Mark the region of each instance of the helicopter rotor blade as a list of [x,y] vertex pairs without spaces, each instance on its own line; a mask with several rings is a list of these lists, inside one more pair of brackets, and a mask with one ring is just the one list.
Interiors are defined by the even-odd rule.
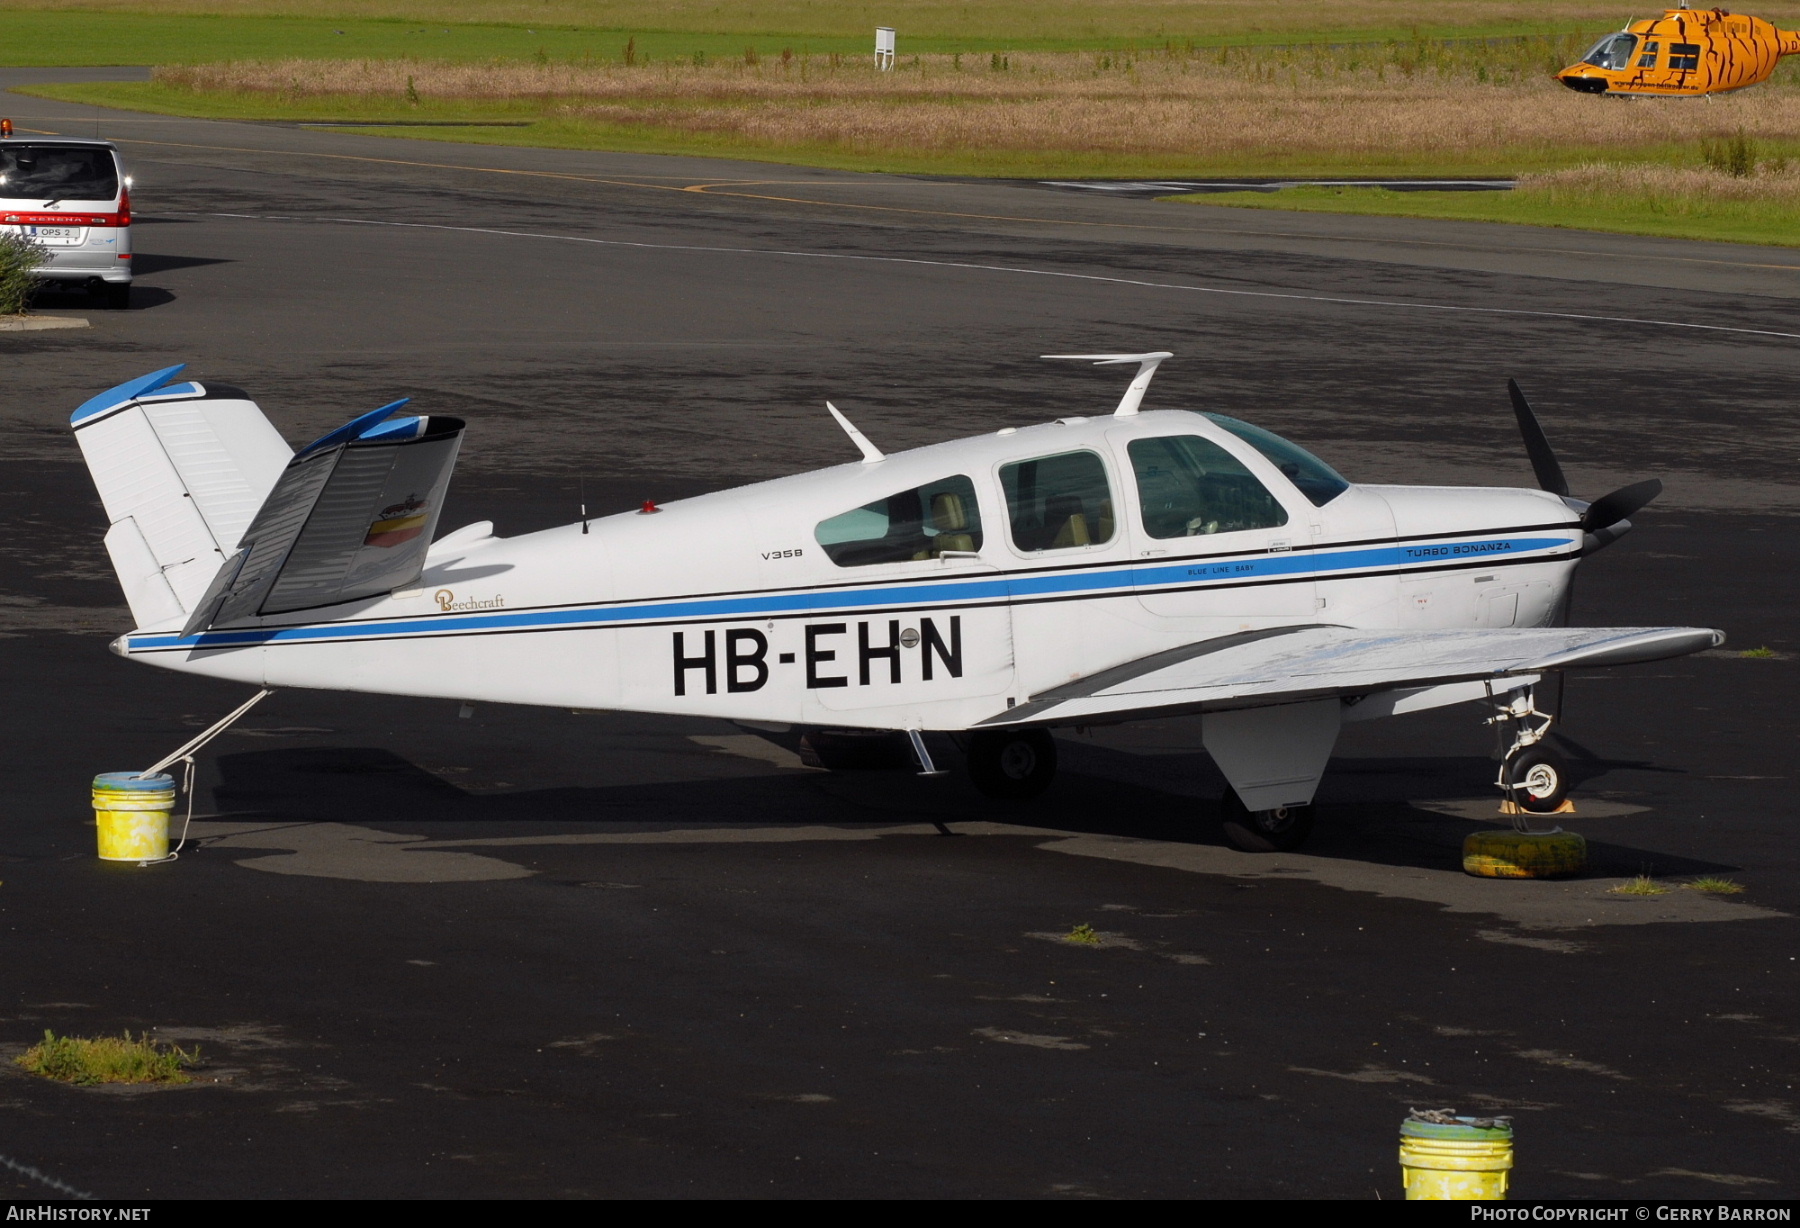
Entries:
[[1614,491],[1593,502],[1582,515],[1581,527],[1585,533],[1596,533],[1621,522],[1648,504],[1662,493],[1663,485],[1659,479],[1649,479]]
[[1533,411],[1516,381],[1508,378],[1508,391],[1529,458],[1541,489],[1565,498],[1570,493],[1568,484],[1558,461]]

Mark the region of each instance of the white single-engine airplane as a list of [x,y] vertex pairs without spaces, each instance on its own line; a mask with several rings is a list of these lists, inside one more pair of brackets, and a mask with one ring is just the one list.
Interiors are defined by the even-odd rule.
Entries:
[[432,540],[465,425],[454,417],[401,415],[396,401],[294,452],[240,389],[175,380],[182,367],[157,371],[88,400],[71,420],[112,525],[104,540],[139,628],[113,642],[117,654],[169,668],[256,684],[724,718],[761,727],[904,731],[924,773],[936,774],[923,732],[958,734],[975,784],[992,797],[1038,794],[1056,770],[1050,729],[1202,713],[1201,739],[1231,786],[1224,805],[1226,838],[1253,852],[1296,847],[1311,828],[1311,801],[1343,722],[1484,700],[1505,732],[1499,785],[1523,812],[1556,811],[1568,785],[1533,686],[1555,670],[1661,660],[1723,643],[1722,632],[1696,628],[1572,628],[1563,625],[1576,563],[1629,530],[1627,518],[1661,491],[1653,479],[1586,503],[1575,500],[1524,396],[1508,385],[1541,490],[1354,485],[1290,441],[1222,414],[1139,410],[1161,354],[1060,356],[1139,368],[1114,413],[1016,428],[886,456],[829,404],[862,461],[507,539],[478,522]]

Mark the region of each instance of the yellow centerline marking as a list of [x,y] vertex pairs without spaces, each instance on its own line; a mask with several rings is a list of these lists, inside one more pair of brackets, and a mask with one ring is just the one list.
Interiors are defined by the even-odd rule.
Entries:
[[[720,184],[701,182],[680,187],[560,172],[440,163],[325,152],[280,150],[147,140],[139,138],[117,138],[114,143],[291,157],[297,156],[419,168],[554,179],[665,192],[687,192],[831,208],[900,213],[910,215],[1030,223],[1042,225],[1134,230],[1187,235],[1223,234],[1252,238],[1283,238],[1332,243],[1364,243],[1468,250],[1478,245],[1414,239],[1348,238],[1275,231],[1208,230],[1124,222],[1106,222],[998,215],[845,202],[834,202],[741,192],[716,191],[719,187],[748,186],[794,181],[729,181]],[[1658,260],[1744,268],[1800,271],[1800,266],[1661,255]],[[1609,259],[1615,254],[1588,250],[1532,247],[1509,250],[1534,253]]]

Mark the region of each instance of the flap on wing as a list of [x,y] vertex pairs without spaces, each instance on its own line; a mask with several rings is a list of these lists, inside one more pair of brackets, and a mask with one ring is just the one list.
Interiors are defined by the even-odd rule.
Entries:
[[1313,625],[1253,631],[1206,640],[1129,663],[1046,692],[983,723],[988,725],[1053,724],[1260,706],[1467,680],[1496,680],[1575,667],[1621,665],[1680,656],[1724,643],[1723,633],[1705,628],[1504,628],[1419,631],[1367,631],[1343,627]]
[[456,459],[465,423],[460,419],[440,416],[396,419],[369,425],[347,438],[336,432],[302,451],[289,462],[243,536],[237,553],[225,562],[183,632],[188,636],[217,625],[255,616],[315,608],[378,595],[415,583],[421,573]]

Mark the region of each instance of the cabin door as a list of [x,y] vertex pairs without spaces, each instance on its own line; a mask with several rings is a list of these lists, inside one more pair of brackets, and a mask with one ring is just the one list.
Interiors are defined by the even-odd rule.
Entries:
[[1222,634],[1283,620],[1311,618],[1316,609],[1311,515],[1286,506],[1242,462],[1212,441],[1196,435],[1118,439],[1135,486],[1132,522],[1134,586],[1141,606],[1161,618],[1194,620],[1201,634]]

